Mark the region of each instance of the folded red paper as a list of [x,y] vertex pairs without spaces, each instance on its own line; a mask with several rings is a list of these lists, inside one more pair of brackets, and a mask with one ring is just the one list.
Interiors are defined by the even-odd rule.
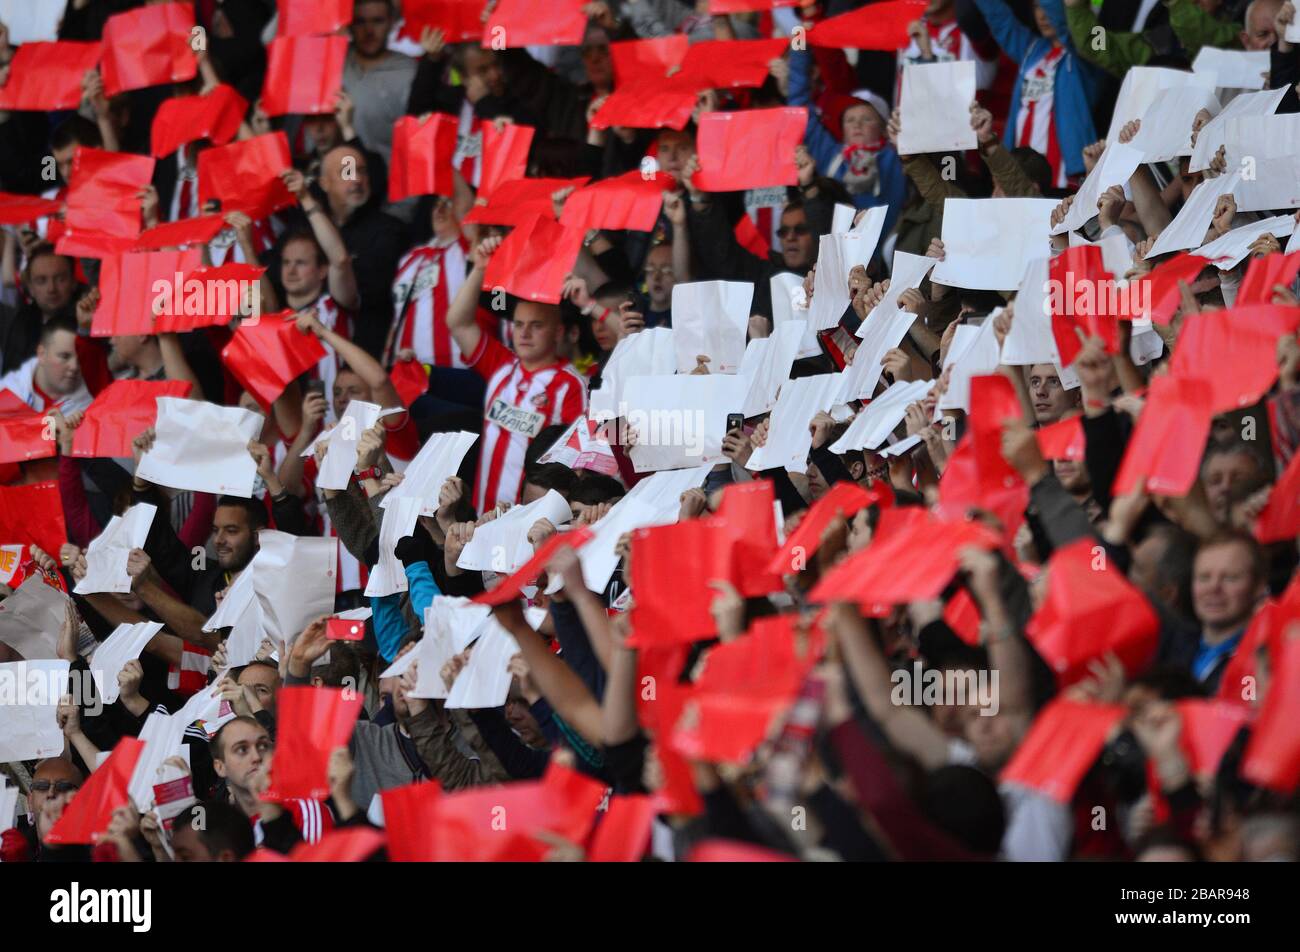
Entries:
[[354,0],[277,0],[277,37],[333,34],[352,21]]
[[107,760],[91,773],[84,785],[77,791],[47,835],[45,843],[57,846],[92,844],[96,836],[106,831],[114,810],[131,802],[128,793],[128,783],[146,744],[134,737],[123,737],[117,743]]
[[331,618],[327,620],[326,635],[329,640],[352,641],[359,641],[364,639],[366,623],[362,620],[338,618]]
[[852,482],[837,483],[808,509],[795,529],[787,537],[780,549],[769,561],[766,568],[769,573],[784,574],[796,574],[804,569],[820,545],[823,532],[838,515],[850,519],[860,509],[873,504],[886,508],[893,504],[893,494],[887,484],[877,483],[869,491]]
[[1293,540],[1300,535],[1300,453],[1294,453],[1290,461],[1273,486],[1264,509],[1260,512],[1254,530],[1255,537],[1264,544]]
[[324,347],[315,336],[298,330],[292,318],[293,311],[284,311],[263,316],[260,320],[241,322],[228,344],[223,348],[221,356],[225,366],[267,411],[291,381],[319,362],[326,354]]
[[192,4],[185,3],[166,3],[142,7],[108,17],[103,28],[103,56],[101,66],[105,94],[111,98],[121,92],[194,79],[198,71],[197,60],[191,42],[195,22]]
[[693,83],[684,83],[670,80],[643,80],[631,81],[615,89],[593,116],[590,128],[605,129],[617,127],[636,128],[666,128],[682,130],[689,121],[697,103],[698,93]]
[[162,223],[141,233],[132,251],[148,251],[192,245],[205,244],[210,241],[226,227],[222,214],[211,214]]
[[609,862],[638,862],[649,847],[652,824],[656,813],[653,798],[647,795],[626,794],[611,797],[607,811],[601,816],[591,839],[586,858],[588,862],[598,863]]
[[656,172],[646,176],[638,169],[624,174],[590,184],[570,195],[566,200],[560,220],[563,225],[585,233],[591,229],[652,231],[659,217],[664,192],[674,190],[677,186],[676,180],[665,172]]
[[1191,698],[1178,701],[1176,705],[1182,720],[1180,743],[1192,772],[1197,778],[1210,778],[1217,773],[1220,762],[1240,731],[1250,721],[1250,712],[1241,706],[1214,699]]
[[700,116],[696,141],[700,168],[694,177],[695,187],[706,192],[733,191],[797,184],[798,174],[794,163],[795,149],[802,139],[807,122],[807,110],[803,107],[780,107],[738,112],[712,112]]
[[980,523],[939,518],[920,507],[889,508],[882,512],[874,537],[866,548],[850,555],[825,574],[809,595],[811,602],[853,601],[877,615],[879,607],[937,598],[957,571],[960,550],[971,545],[990,550],[999,547],[999,538],[991,529]]
[[539,215],[532,215],[513,229],[491,257],[484,276],[483,289],[489,291],[499,288],[524,300],[559,304],[565,278],[572,270],[580,250],[585,233]]
[[477,196],[487,198],[497,186],[504,182],[523,178],[526,173],[528,156],[535,134],[535,128],[514,123],[503,123],[499,130],[495,122],[485,124],[482,131],[482,162]]
[[680,66],[688,50],[689,40],[684,33],[654,38],[610,43],[609,48],[614,72],[616,88],[631,83],[648,80],[652,82],[664,80],[672,69]]
[[252,320],[260,317],[260,279],[267,269],[263,267],[236,262],[215,267],[198,267],[184,273],[170,307],[165,307],[156,320],[155,329],[158,333],[183,333],[202,327],[229,325],[234,318]]
[[321,800],[329,796],[328,763],[332,750],[348,744],[362,704],[360,692],[324,687],[287,686],[280,689],[276,701],[276,744],[270,777],[270,785],[262,797],[271,802],[283,802],[289,799],[306,799]]
[[394,123],[392,139],[392,158],[389,179],[388,197],[392,203],[411,196],[432,194],[450,196],[453,189],[452,160],[456,149],[458,120],[450,115],[435,113],[424,122],[413,116],[403,116]]
[[905,48],[909,42],[907,28],[910,23],[923,18],[927,4],[922,0],[885,0],[885,2],[867,4],[849,12],[823,20],[808,31],[807,42],[814,46],[892,52]]
[[6,83],[0,89],[0,109],[18,111],[51,111],[78,108],[83,98],[82,84],[86,73],[95,69],[101,58],[104,44],[97,42],[58,41],[24,43],[14,51]]
[[531,46],[581,46],[587,25],[587,18],[584,12],[585,0],[551,0],[541,5],[532,0],[499,0],[488,19],[483,33],[482,44],[484,48],[501,49]]
[[57,448],[54,440],[46,438],[47,427],[45,414],[32,408],[9,390],[0,390],[0,463],[14,463],[55,456]]
[[445,43],[452,44],[482,39],[484,29],[482,15],[487,0],[404,0],[402,5],[403,23],[399,36],[418,43],[425,28],[442,30]]
[[568,187],[579,188],[590,180],[586,177],[570,179],[550,178],[523,178],[502,182],[494,190],[490,201],[480,200],[462,221],[469,223],[517,226],[537,216],[556,220],[551,196],[555,192]]
[[333,114],[336,98],[342,87],[342,74],[349,40],[342,36],[282,36],[274,39],[268,48],[266,74],[262,91],[261,105],[267,116]]
[[1209,386],[1210,410],[1215,413],[1239,409],[1254,403],[1271,388],[1277,377],[1278,367],[1275,355],[1278,338],[1295,330],[1300,321],[1300,308],[1263,304],[1188,315],[1181,326],[1169,369],[1175,377],[1202,378]]
[[769,73],[769,65],[772,60],[780,57],[789,45],[787,39],[776,38],[768,40],[713,40],[691,44],[681,63],[681,70],[672,77],[673,81],[691,85],[694,90],[754,87],[762,86]]
[[104,257],[101,268],[100,287],[101,296],[92,320],[91,335],[101,337],[125,335],[150,335],[158,332],[157,317],[172,310],[176,287],[183,284],[183,274],[200,266],[201,251],[195,248],[183,251],[131,252]]
[[1035,790],[1060,803],[1069,803],[1079,783],[1100,754],[1110,731],[1129,711],[1125,705],[1091,704],[1057,698],[1040,711],[1013,756],[1000,775],[1000,782],[1020,785]]
[[678,644],[642,648],[637,655],[637,683],[656,685],[654,693],[641,692],[637,694],[638,721],[654,741],[646,752],[647,761],[658,765],[663,783],[654,793],[654,806],[659,813],[695,816],[703,812],[703,801],[694,783],[692,767],[686,759],[672,747],[669,741],[692,689],[678,682],[690,650],[689,644]]
[[1046,460],[1060,460],[1083,461],[1086,445],[1081,416],[1075,415],[1044,426],[1037,430],[1035,434],[1041,453]]
[[17,544],[36,545],[51,555],[56,555],[67,540],[66,527],[58,482],[50,482],[0,487],[0,546]]
[[1295,729],[1300,720],[1300,638],[1292,637],[1282,642],[1275,670],[1271,672],[1268,690],[1253,728],[1239,771],[1241,777],[1256,785],[1290,796],[1300,783],[1300,732]]
[[385,789],[380,792],[389,859],[393,862],[429,862],[435,859],[435,838],[437,834],[434,823],[436,803],[444,794],[437,781],[425,781],[404,786]]
[[977,603],[967,588],[961,587],[944,607],[943,620],[949,627],[963,642],[974,647],[980,645],[980,632],[981,614]]
[[[1169,323],[1180,306],[1181,300],[1180,281],[1190,286],[1202,270],[1211,264],[1207,258],[1183,252],[1157,266],[1149,273],[1133,280],[1130,285],[1133,290],[1121,296],[1121,301],[1131,306],[1129,311],[1121,314],[1121,318],[1149,317],[1153,322],[1163,324]],[[1140,303],[1144,306],[1136,307]]]
[[995,517],[1000,525],[1004,544],[1010,549],[1017,531],[1024,520],[1024,513],[1029,501],[1029,489],[1017,471],[1002,458],[997,460],[988,452],[982,457],[977,454],[973,433],[959,439],[940,480],[937,514],[946,519],[963,520],[977,509]]
[[696,519],[676,524],[634,531],[631,545],[631,586],[638,594],[629,615],[633,630],[628,643],[634,647],[689,642],[710,636],[716,632],[716,624],[708,609],[717,593],[708,583],[720,580],[733,581],[732,537],[724,528],[705,520]]
[[0,225],[17,225],[26,224],[57,213],[62,209],[62,202],[35,196],[10,193],[0,193]]
[[132,443],[137,436],[156,422],[158,397],[189,397],[193,385],[186,381],[120,380],[111,384],[100,393],[86,410],[81,423],[74,432],[72,456],[96,458],[125,458],[132,456]]
[[1300,272],[1300,252],[1288,254],[1274,253],[1261,257],[1251,258],[1245,275],[1238,289],[1234,302],[1235,307],[1258,304],[1272,304],[1275,286],[1289,287]]
[[739,217],[733,230],[733,235],[740,246],[754,256],[766,261],[773,250],[767,237],[760,233],[753,219],[747,214]]
[[364,862],[386,846],[386,838],[383,831],[369,826],[361,826],[342,829],[335,829],[325,834],[315,843],[301,842],[287,855],[290,862],[326,862],[330,863]]
[[214,145],[224,145],[233,140],[247,111],[248,103],[233,87],[222,84],[203,95],[173,97],[164,101],[156,112],[151,129],[151,155],[160,158],[173,154],[184,144],[200,139],[206,139]]
[[57,245],[60,254],[99,258],[134,247],[141,230],[140,200],[136,197],[151,181],[156,161],[151,158],[79,146],[74,153],[66,201],[65,230]]
[[1116,568],[1093,538],[1084,538],[1056,550],[1048,562],[1047,595],[1026,626],[1025,636],[1056,674],[1061,689],[1089,676],[1088,663],[1113,654],[1122,662],[1130,680],[1145,669],[1155,655],[1160,621],[1146,597]]
[[295,198],[286,188],[280,176],[283,171],[292,167],[288,139],[282,131],[276,131],[245,140],[207,149],[200,153],[197,164],[200,206],[212,199],[221,200],[223,212],[243,211],[255,221],[268,217],[271,213],[295,204]]
[[397,361],[389,371],[390,379],[404,407],[409,408],[411,404],[428,390],[430,375],[428,368],[416,359]]
[[1144,407],[1134,429],[1112,488],[1112,496],[1124,495],[1133,490],[1140,478],[1146,477],[1146,489],[1149,493],[1177,497],[1185,496],[1197,478],[1203,449],[1210,430],[1212,386],[1208,379],[1165,375],[1152,378]]
[[1049,266],[1049,302],[1053,335],[1063,366],[1070,366],[1083,348],[1079,333],[1087,337],[1101,337],[1107,353],[1115,353],[1118,348],[1117,314],[1110,306],[1114,284],[1112,275],[1103,265],[1101,247],[1094,245],[1080,245],[1068,249],[1051,259]]
[[547,540],[521,568],[490,590],[474,596],[472,602],[494,606],[503,605],[520,597],[525,587],[533,584],[553,556],[563,548],[579,549],[591,539],[592,533],[589,527],[583,526],[571,531],[556,533]]

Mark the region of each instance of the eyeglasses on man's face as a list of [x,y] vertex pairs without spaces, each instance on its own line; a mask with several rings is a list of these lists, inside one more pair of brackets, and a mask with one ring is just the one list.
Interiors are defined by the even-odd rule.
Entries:
[[79,789],[79,785],[70,781],[62,780],[57,781],[43,780],[33,780],[30,786],[31,791],[35,792],[48,793],[52,788],[54,793],[59,794],[65,793]]
[[777,231],[777,237],[783,240],[789,237],[796,236],[807,236],[810,232],[809,225],[803,224],[781,226]]
[[674,273],[672,265],[659,266],[661,267],[647,266],[644,269],[644,273],[647,278],[651,278],[657,275],[661,277],[672,277]]

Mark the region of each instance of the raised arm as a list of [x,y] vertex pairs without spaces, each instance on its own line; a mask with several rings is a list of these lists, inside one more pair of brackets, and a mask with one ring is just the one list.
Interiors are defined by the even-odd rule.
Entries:
[[309,223],[315,237],[325,254],[329,264],[328,285],[330,295],[344,309],[353,310],[361,303],[351,257],[338,230],[324,207],[318,202],[308,189],[304,175],[295,169],[287,169],[281,172],[281,177],[289,191],[295,195]]

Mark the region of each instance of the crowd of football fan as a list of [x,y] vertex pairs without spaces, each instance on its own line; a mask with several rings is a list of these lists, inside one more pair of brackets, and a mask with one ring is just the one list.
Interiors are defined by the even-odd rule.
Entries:
[[[1292,1],[927,0],[896,53],[785,44],[758,85],[702,89],[685,128],[598,128],[591,122],[616,86],[610,44],[680,35],[695,43],[767,40],[863,6],[853,0],[712,16],[707,0],[612,0],[587,4],[582,46],[491,49],[429,29],[398,35],[407,0],[355,0],[334,114],[267,117],[262,83],[278,13],[272,0],[194,0],[193,15],[206,34],[195,80],[106,96],[100,74],[87,73],[80,110],[0,112],[0,191],[63,200],[78,149],[149,154],[152,120],[166,100],[232,86],[249,103],[236,140],[283,130],[293,155],[281,178],[296,203],[260,221],[229,209],[203,261],[263,264],[262,312],[285,310],[328,354],[266,407],[220,359],[236,323],[176,334],[93,336],[101,261],[59,254],[61,215],[4,227],[0,283],[0,386],[52,420],[57,456],[7,465],[10,487],[57,480],[68,532],[59,552],[30,547],[31,571],[68,590],[86,573],[86,548],[115,515],[142,501],[159,507],[144,547],[129,554],[130,593],[73,596],[56,654],[83,671],[91,648],[120,624],[158,620],[165,627],[120,674],[118,700],[68,699],[57,708],[65,754],[2,767],[22,793],[16,818],[0,816],[2,861],[213,861],[306,850],[348,827],[383,826],[387,791],[436,781],[446,799],[503,784],[594,779],[609,795],[586,817],[541,824],[538,859],[611,858],[600,828],[624,804],[645,806],[619,858],[1296,860],[1300,855],[1298,691],[1300,643],[1293,458],[1300,435],[1300,351],[1294,271],[1267,293],[1275,342],[1249,372],[1266,380],[1255,402],[1214,416],[1191,490],[1170,496],[1118,476],[1158,381],[1196,318],[1232,307],[1246,269],[1281,256],[1284,239],[1263,232],[1235,270],[1207,266],[1177,285],[1156,359],[1134,362],[1131,322],[1116,323],[1117,343],[1089,330],[1073,363],[997,367],[1016,410],[997,420],[943,408],[955,331],[990,321],[1000,347],[1018,320],[1013,294],[921,282],[897,301],[916,320],[884,360],[879,386],[934,380],[889,438],[921,437],[910,453],[832,449],[868,401],[812,417],[806,472],[745,468],[770,431],[766,412],[727,433],[721,462],[681,495],[678,521],[730,536],[729,569],[715,576],[683,550],[667,567],[634,564],[666,552],[628,534],[606,589],[589,590],[578,550],[559,545],[532,593],[492,609],[518,646],[504,707],[466,709],[411,694],[419,671],[380,675],[418,645],[433,597],[476,597],[501,579],[456,564],[477,528],[554,490],[570,504],[572,523],[531,526],[532,545],[599,523],[642,478],[613,427],[607,469],[538,461],[583,414],[613,351],[638,333],[673,326],[673,287],[696,281],[754,282],[748,340],[768,338],[785,316],[769,279],[790,272],[812,297],[819,249],[838,205],[888,209],[876,255],[849,275],[849,308],[789,370],[793,379],[841,371],[887,290],[895,252],[944,258],[944,200],[1009,196],[1061,199],[1054,225],[1101,154],[1119,84],[1134,65],[1187,69],[1201,47],[1269,51],[1268,88],[1287,89],[1277,111],[1299,112],[1300,51],[1285,40]],[[654,167],[676,179],[649,231],[588,231],[557,306],[481,290],[509,227],[473,222],[483,131],[514,123],[535,128],[525,176],[556,181],[542,214],[559,217],[576,186]],[[134,475],[155,434],[137,434],[134,460],[73,455],[76,430],[100,390],[118,379],[187,381],[192,398],[262,413],[253,499],[175,490]],[[339,539],[336,610],[374,607],[362,641],[330,639],[325,618],[239,667],[225,665],[224,630],[203,630],[269,529]],[[109,750],[200,690],[229,703],[216,734],[190,724],[177,767],[190,775],[196,802],[164,822],[151,803],[125,802],[86,846],[45,842]],[[809,108],[795,185],[721,193],[697,189],[696,127],[703,113],[789,105]],[[329,756],[327,799],[267,799],[277,743],[277,697],[286,685],[359,691],[364,705],[348,742]],[[1073,238],[1122,238],[1135,280],[1162,262],[1144,256],[1201,181],[1226,173],[1222,152],[1205,172],[1189,172],[1187,157],[1140,165],[1126,186],[1108,189]],[[898,88],[905,64],[975,60],[979,91],[969,113],[979,149],[947,155],[899,155]],[[478,432],[463,465],[396,550],[410,584],[401,595],[362,595],[380,554],[385,496],[432,433]],[[395,121],[437,112],[460,122],[452,194],[387,201]],[[141,228],[218,212],[222,201],[198,198],[199,139],[160,160],[140,198]],[[745,488],[766,480],[788,538],[811,512],[821,520],[773,587],[756,581],[780,549],[775,526],[719,525]],[[363,432],[347,490],[314,485],[327,438],[354,399],[404,409]],[[996,678],[993,706],[943,695],[917,705],[897,684],[929,675]],[[109,18],[148,4],[133,0],[69,0],[59,40],[98,40]],[[672,619],[675,603],[708,603],[709,629],[684,638],[647,628],[646,618]],[[862,574],[930,577],[929,597],[877,602]],[[1238,213],[1230,194],[1216,204],[1206,242],[1268,214]],[[438,672],[448,690],[474,653],[472,644]],[[412,845],[374,839],[360,853],[399,856]],[[0,33],[0,82],[14,82],[7,31]],[[429,374],[421,393],[400,393],[412,365]],[[403,822],[403,836],[440,836],[444,828]],[[1039,436],[1063,422],[1074,451]],[[966,405],[998,407],[978,380]],[[1257,531],[1263,514],[1291,535]],[[1009,492],[986,485],[991,466]]]

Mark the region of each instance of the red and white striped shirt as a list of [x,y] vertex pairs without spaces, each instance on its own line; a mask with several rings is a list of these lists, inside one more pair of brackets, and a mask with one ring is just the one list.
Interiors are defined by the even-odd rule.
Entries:
[[[998,49],[995,44],[989,43],[981,50],[959,28],[956,18],[940,25],[925,21],[934,62],[975,61],[977,89],[988,89],[996,77],[998,62]],[[900,102],[902,73],[906,65],[925,63],[920,46],[915,40],[909,40],[909,44],[897,53],[897,72],[894,102]]]
[[[305,799],[289,799],[282,804],[282,808],[290,814],[304,841],[308,843],[317,843],[325,832],[333,829],[335,825],[334,817],[328,806],[318,801]],[[260,816],[250,817],[253,825],[255,846],[261,846],[264,836]]]
[[[338,305],[329,293],[325,292],[313,302],[296,310],[298,314],[314,308],[321,323],[326,327],[345,339],[351,340],[352,313]],[[327,406],[326,415],[326,422],[334,422],[333,397],[334,382],[341,363],[336,351],[326,340],[319,341],[326,352],[311,372],[313,377],[324,382]]]
[[482,130],[485,121],[475,116],[472,104],[467,100],[462,103],[459,119],[457,144],[453,159],[453,165],[471,187],[478,189],[481,181],[482,163],[482,147],[483,139]]
[[448,245],[426,244],[413,249],[400,261],[393,285],[393,294],[396,350],[413,349],[419,362],[435,366],[463,368],[467,366],[463,355],[452,337],[446,321],[449,305],[463,284],[466,273],[466,247],[461,239]]
[[1026,72],[1022,81],[1019,113],[1016,118],[1016,146],[1027,146],[1045,156],[1053,170],[1054,184],[1063,188],[1067,183],[1064,158],[1061,151],[1053,113],[1055,74],[1065,52],[1064,47],[1058,45]]
[[788,200],[786,187],[771,187],[749,190],[744,193],[744,199],[746,212],[754,223],[758,231],[767,241],[771,248],[778,249],[782,246],[777,232],[780,226],[781,213]]
[[571,423],[586,410],[586,381],[572,364],[562,360],[532,371],[525,370],[513,352],[488,334],[481,334],[479,344],[467,363],[486,380],[485,415],[475,496],[476,505],[480,514],[500,501],[518,502],[522,491],[525,455],[533,437],[547,425]]
[[186,642],[182,644],[181,662],[179,666],[169,666],[167,684],[168,688],[187,697],[192,695],[207,686],[207,675],[211,666],[211,652]]

